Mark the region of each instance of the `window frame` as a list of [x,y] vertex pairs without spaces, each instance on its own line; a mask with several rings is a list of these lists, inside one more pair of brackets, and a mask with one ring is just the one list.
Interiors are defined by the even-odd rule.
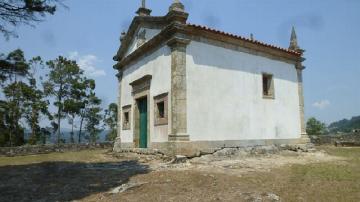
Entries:
[[[122,130],[130,130],[131,128],[131,105],[126,105],[128,106],[123,106],[122,109]],[[128,115],[128,120],[126,123],[126,117],[125,119],[126,115],[125,117],[126,112]]]
[[[262,94],[264,99],[275,99],[275,92],[274,75],[272,74],[263,72],[262,75],[261,79],[262,87]],[[266,92],[265,89],[265,85],[264,81],[265,77],[268,83],[266,84],[267,90]],[[267,92],[267,94],[264,93]],[[270,84],[269,82],[270,79]]]
[[[154,96],[154,125],[157,126],[164,125],[168,125],[168,93],[164,93],[156,96]],[[164,104],[164,117],[160,117],[158,106],[159,102],[160,103],[163,102]]]

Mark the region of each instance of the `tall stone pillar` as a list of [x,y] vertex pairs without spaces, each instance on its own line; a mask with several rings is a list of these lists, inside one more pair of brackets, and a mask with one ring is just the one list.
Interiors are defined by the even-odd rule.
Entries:
[[[300,143],[307,143],[311,142],[306,132],[306,128],[304,112],[304,102],[303,83],[302,71],[306,68],[302,65],[303,60],[304,62],[306,58],[300,58],[300,59],[295,65],[296,70],[297,72],[298,84],[298,88],[299,106],[300,120],[301,136]],[[305,51],[299,47],[296,32],[294,27],[292,27],[291,35],[290,40],[289,50],[291,50],[295,51],[299,53],[303,54]]]
[[189,136],[187,133],[187,99],[186,68],[186,48],[190,40],[175,37],[168,41],[168,45],[171,49],[171,125],[171,133],[169,136],[169,141],[189,141]]
[[117,103],[118,107],[118,111],[117,118],[118,116],[117,125],[117,136],[114,143],[114,147],[113,149],[114,151],[118,151],[121,147],[121,139],[122,123],[121,125],[122,117],[122,112],[121,99],[121,95],[122,91],[121,90],[122,76],[122,72],[120,72],[116,75],[118,79],[118,99]]
[[298,82],[298,86],[299,104],[300,121],[301,135],[301,143],[309,143],[310,141],[310,140],[306,132],[306,128],[304,110],[304,100],[303,83],[303,79],[302,72],[304,68],[301,63],[300,61],[296,66]]
[[301,134],[306,134],[305,122],[304,115],[304,104],[303,87],[302,69],[303,68],[298,68],[296,69],[297,71],[298,85],[299,103],[300,112],[301,130]]

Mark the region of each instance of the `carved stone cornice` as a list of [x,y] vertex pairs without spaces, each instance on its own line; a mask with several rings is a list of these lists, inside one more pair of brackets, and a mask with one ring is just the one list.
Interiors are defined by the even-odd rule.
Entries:
[[165,17],[168,22],[177,22],[182,24],[186,24],[186,22],[188,18],[189,14],[185,12],[178,11],[172,10],[173,11],[169,11],[169,12]]
[[147,75],[143,76],[143,77],[132,82],[130,84],[132,87],[132,93],[135,94],[139,92],[146,91],[144,90],[149,90],[150,88],[152,76],[150,75]]
[[168,39],[167,45],[172,48],[175,47],[183,47],[188,45],[191,41],[192,40],[176,37],[171,38],[169,41]]
[[118,74],[117,72],[116,76],[118,79],[118,81],[121,81],[123,76],[123,72],[122,71],[118,71]]
[[[295,64],[300,63],[306,59],[299,55],[293,54],[288,52],[257,44],[250,41],[239,39],[219,33],[217,33],[198,28],[184,24],[173,22],[167,26],[157,35],[145,43],[140,47],[125,57],[121,58],[114,68],[120,70],[126,68],[127,65],[136,60],[140,58],[145,56],[157,48],[161,45],[167,43],[171,48],[171,43],[181,43],[181,41],[172,42],[169,40],[175,36],[179,36],[185,40],[196,41],[213,45],[233,50],[261,56],[283,61],[291,64]],[[121,57],[126,51],[125,46],[121,48],[122,50]],[[132,35],[129,32],[128,35]],[[301,66],[297,66],[298,69]]]

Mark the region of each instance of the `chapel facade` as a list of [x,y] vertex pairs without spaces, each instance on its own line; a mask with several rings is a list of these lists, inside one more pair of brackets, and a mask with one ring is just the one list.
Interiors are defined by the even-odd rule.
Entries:
[[259,145],[308,143],[309,139],[306,134],[304,118],[304,104],[302,78],[303,64],[303,50],[299,48],[294,28],[293,28],[289,48],[282,48],[261,42],[252,38],[247,38],[220,31],[203,26],[187,23],[188,15],[182,3],[175,0],[165,16],[151,16],[151,10],[147,8],[143,2],[127,31],[121,34],[121,45],[114,58],[117,63],[113,66],[118,72],[118,134],[114,146],[115,151],[127,148],[151,148],[174,154],[201,152],[217,148]]

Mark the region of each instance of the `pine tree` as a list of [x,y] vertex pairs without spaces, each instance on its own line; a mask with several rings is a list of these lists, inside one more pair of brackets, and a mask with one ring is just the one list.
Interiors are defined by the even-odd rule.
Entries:
[[109,141],[114,141],[117,135],[117,131],[118,113],[118,107],[116,103],[111,103],[105,111],[104,114],[104,121],[105,125],[111,130],[107,133],[106,138],[106,140]]
[[2,0],[0,3],[0,31],[7,39],[10,36],[17,36],[14,31],[9,28],[11,27],[15,27],[21,24],[29,25],[33,26],[33,23],[42,21],[44,16],[48,14],[53,15],[56,10],[56,5],[59,4],[65,6],[60,2],[63,0],[6,0]]
[[11,52],[6,56],[2,55],[0,59],[0,69],[1,85],[3,88],[3,92],[6,99],[1,102],[0,109],[2,123],[2,127],[7,127],[4,130],[3,139],[4,141],[8,140],[8,146],[20,145],[24,143],[24,129],[20,124],[20,120],[22,117],[24,100],[23,93],[23,89],[28,85],[21,80],[29,73],[29,65],[25,58],[22,50],[18,49]]
[[102,118],[101,111],[102,110],[100,107],[101,101],[102,100],[97,97],[96,97],[95,93],[91,93],[88,98],[88,102],[86,107],[85,110],[85,116],[84,116],[86,123],[85,127],[86,129],[87,134],[87,138],[89,142],[94,143],[98,140],[99,136],[99,134],[102,130],[100,127],[101,122]]
[[61,140],[61,120],[65,118],[67,114],[65,110],[65,105],[66,101],[72,98],[73,90],[73,85],[76,81],[84,73],[75,62],[67,59],[61,56],[60,55],[57,59],[49,61],[46,63],[50,71],[48,75],[47,81],[43,83],[45,94],[49,96],[54,96],[55,100],[54,104],[57,109],[54,115],[56,119],[57,131],[57,143],[60,144]]

